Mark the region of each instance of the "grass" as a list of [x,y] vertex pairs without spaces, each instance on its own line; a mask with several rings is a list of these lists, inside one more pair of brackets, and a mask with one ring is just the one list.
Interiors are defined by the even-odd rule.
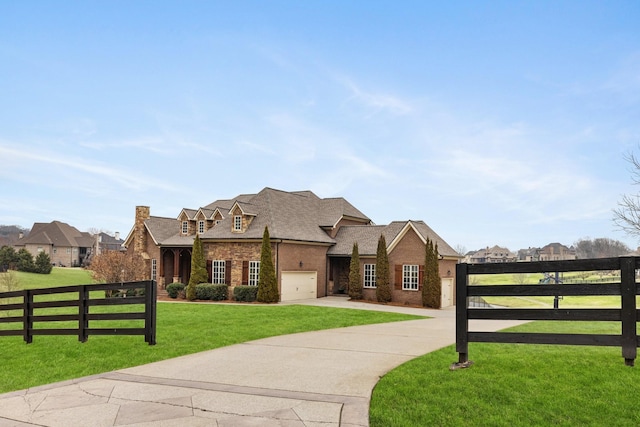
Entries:
[[[371,427],[415,426],[419,425],[448,426],[545,426],[549,425],[570,426],[640,426],[640,408],[637,404],[637,394],[640,390],[640,369],[625,366],[619,347],[588,347],[470,343],[469,348],[470,359],[476,363],[469,369],[448,371],[449,364],[458,360],[454,345],[410,361],[385,375],[377,385],[372,396],[370,419]],[[519,331],[620,334],[619,322],[532,322],[510,329]]]
[[[543,278],[543,274],[494,274],[490,275],[474,275],[470,276],[470,283],[474,285],[493,285],[512,284],[535,285],[539,285],[539,280]],[[621,296],[591,296],[587,297],[577,296],[568,296],[562,298],[559,303],[559,308],[619,308],[621,303]],[[553,307],[554,303],[554,297],[538,296],[517,297],[512,296],[510,297],[482,297],[487,302],[496,306],[527,308],[545,308]],[[581,280],[596,281],[602,280],[615,281],[620,281],[619,275],[606,275],[602,276],[593,272],[568,272],[563,274],[564,281],[577,281]],[[636,301],[640,307],[640,296]]]
[[[253,305],[173,303],[158,303],[157,310],[157,344],[153,346],[146,345],[142,336],[90,336],[86,343],[79,343],[76,336],[35,336],[31,344],[25,344],[21,337],[0,337],[1,347],[0,353],[5,367],[0,372],[0,393],[23,389],[39,385],[115,370],[252,340],[278,335],[358,325],[415,319],[422,317],[409,315],[373,311],[290,305]],[[51,282],[57,286],[73,284],[69,271],[56,272],[66,277],[60,283],[54,274]],[[45,287],[49,285],[42,282],[34,286],[30,275],[21,274],[20,279],[30,287]],[[75,273],[77,284],[88,283],[86,275]]]
[[[21,289],[32,289],[53,287],[69,285],[94,283],[90,271],[78,268],[65,268],[53,267],[51,274],[46,274],[26,273],[17,271],[13,272],[18,279]],[[0,273],[1,277],[5,273]],[[0,287],[0,292],[4,290]]]

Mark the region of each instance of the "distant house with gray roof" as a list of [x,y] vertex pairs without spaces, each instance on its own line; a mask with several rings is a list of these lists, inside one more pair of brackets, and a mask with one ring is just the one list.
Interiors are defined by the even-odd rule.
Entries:
[[172,282],[187,283],[190,275],[191,253],[194,239],[197,233],[203,244],[210,282],[227,284],[232,287],[240,285],[257,285],[262,236],[266,226],[269,230],[281,301],[322,297],[347,292],[350,258],[354,242],[358,242],[365,299],[375,299],[375,262],[377,243],[381,235],[385,236],[389,258],[394,302],[421,305],[421,280],[425,255],[425,243],[427,238],[438,244],[440,272],[443,285],[443,306],[453,305],[455,299],[453,289],[455,266],[460,257],[447,243],[422,221],[397,221],[385,226],[374,225],[368,217],[343,198],[320,198],[311,191],[289,192],[267,188],[256,194],[244,194],[232,199],[218,200],[198,209],[182,209],[176,218],[151,217],[149,207],[141,206],[136,207],[135,223],[125,242],[128,252],[139,254],[148,262],[150,278],[157,280],[161,288]]
[[14,245],[14,249],[19,250],[23,248],[27,250],[35,257],[41,252],[45,252],[50,258],[53,264],[63,266],[81,266],[90,254],[96,240],[88,232],[82,232],[66,223],[58,221],[54,221],[50,223],[34,223],[28,235],[21,237]]

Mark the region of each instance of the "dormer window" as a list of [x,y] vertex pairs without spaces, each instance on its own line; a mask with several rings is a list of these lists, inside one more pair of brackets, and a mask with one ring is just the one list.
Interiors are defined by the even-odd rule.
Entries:
[[242,217],[241,215],[238,215],[234,216],[234,226],[233,230],[236,231],[242,231]]
[[205,222],[204,220],[200,220],[198,223],[198,232],[199,234],[203,234],[205,231]]
[[187,235],[188,233],[188,221],[182,221],[182,233],[183,235]]

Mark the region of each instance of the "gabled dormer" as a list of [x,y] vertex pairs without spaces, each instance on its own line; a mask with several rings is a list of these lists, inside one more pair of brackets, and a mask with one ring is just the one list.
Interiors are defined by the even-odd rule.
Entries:
[[229,212],[231,220],[231,231],[234,233],[243,233],[246,231],[257,214],[251,211],[251,205],[245,203],[235,202]]
[[177,218],[180,224],[180,235],[191,235],[195,234],[197,229],[196,220],[195,216],[197,211],[190,209],[183,209]]
[[211,215],[206,209],[200,208],[197,212],[195,216],[195,225],[196,233],[200,235],[204,234],[211,226],[211,221],[208,220],[207,214]]
[[216,208],[212,213],[209,219],[211,222],[213,227],[220,223],[225,217],[222,212],[219,208]]

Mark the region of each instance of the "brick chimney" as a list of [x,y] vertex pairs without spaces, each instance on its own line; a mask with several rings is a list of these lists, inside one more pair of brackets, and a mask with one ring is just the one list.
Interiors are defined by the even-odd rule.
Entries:
[[147,206],[136,206],[135,214],[134,235],[134,252],[141,255],[146,252],[147,240],[147,235],[144,224],[145,220],[150,219],[150,208]]

